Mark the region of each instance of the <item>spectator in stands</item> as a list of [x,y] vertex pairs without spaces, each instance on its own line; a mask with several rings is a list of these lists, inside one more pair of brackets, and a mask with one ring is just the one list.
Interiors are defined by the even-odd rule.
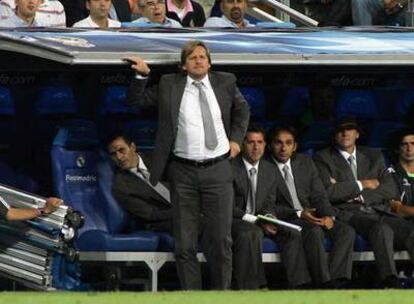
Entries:
[[240,145],[245,135],[250,115],[248,104],[237,88],[235,75],[227,73],[210,71],[211,59],[209,48],[201,41],[189,41],[182,47],[181,58],[182,73],[163,75],[157,86],[146,88],[150,71],[149,67],[141,57],[133,56],[126,59],[134,63],[131,67],[139,74],[131,81],[128,94],[129,105],[144,107],[158,107],[159,117],[151,178],[153,184],[157,183],[163,174],[167,172],[172,188],[172,202],[174,206],[173,222],[174,226],[175,250],[179,278],[183,289],[201,289],[202,284],[200,268],[196,257],[199,229],[202,223],[204,230],[203,235],[209,245],[203,248],[210,272],[210,280],[212,289],[226,289],[230,287],[232,266],[231,233],[233,198],[232,170],[228,159],[236,157],[240,151]]
[[[56,0],[40,0],[41,4],[37,9],[35,19],[35,25],[31,26],[50,27],[66,27],[66,19],[65,12],[64,8],[60,2]],[[16,3],[20,1],[10,0],[0,0],[0,21],[4,19],[10,18],[15,15],[16,9]]]
[[[319,27],[328,26],[341,26],[352,25],[352,19],[351,0],[303,0],[303,4],[318,4],[323,6],[322,8],[327,8],[327,13],[318,24]],[[317,7],[321,8],[320,6]]]
[[354,25],[360,26],[367,25],[376,25],[380,24],[395,25],[398,23],[400,25],[405,25],[405,8],[407,4],[408,0],[352,0],[352,13],[353,21]]
[[13,208],[8,205],[7,202],[0,198],[0,219],[5,219],[9,221],[21,221],[33,219],[41,216],[49,214],[55,211],[63,202],[60,198],[51,197],[46,200],[45,206],[42,208]]
[[401,287],[397,277],[397,273],[394,258],[394,246],[407,249],[411,257],[414,257],[414,226],[389,212],[388,202],[395,197],[392,177],[386,169],[384,159],[380,150],[356,145],[356,141],[359,137],[359,127],[353,119],[342,119],[336,123],[333,147],[322,150],[315,155],[315,160],[325,187],[328,192],[330,200],[340,211],[337,217],[350,225],[370,243],[374,252],[378,273],[384,287],[397,288]]
[[121,134],[116,134],[107,139],[107,150],[111,157],[117,168],[113,183],[112,190],[114,196],[121,205],[148,230],[163,232],[172,232],[172,212],[169,188],[163,183],[159,182],[155,187],[150,184],[148,178],[151,166],[150,161],[144,154],[138,153],[138,148],[133,141],[125,135]]
[[265,151],[265,131],[260,126],[249,126],[242,147],[242,155],[232,161],[234,181],[234,190],[235,202],[233,212],[232,234],[233,242],[233,274],[237,289],[256,289],[267,285],[262,260],[262,244],[263,234],[277,241],[281,246],[281,254],[282,262],[285,268],[288,281],[290,287],[299,287],[310,283],[310,277],[306,265],[306,256],[303,249],[301,236],[300,232],[282,227],[277,227],[269,223],[258,221],[255,215],[259,214],[264,215],[268,214],[277,215],[275,202],[276,200],[278,179],[272,164],[262,158]]
[[108,17],[111,5],[111,0],[86,0],[86,6],[90,13],[88,17],[75,23],[72,27],[91,28],[98,28],[102,29],[111,28],[117,28],[121,27],[121,23],[119,21],[113,20]]
[[[9,12],[7,8],[7,17],[2,17],[0,21],[0,27],[34,27],[39,26],[36,16],[36,12],[41,4],[41,0],[16,0],[16,8],[14,12]],[[6,8],[4,5],[0,8]]]
[[[73,26],[74,23],[79,21],[88,17],[89,12],[86,6],[86,0],[60,0],[65,8],[67,19],[67,26],[69,27]],[[112,0],[112,2],[109,11],[109,18],[121,22],[131,22],[131,12],[128,0]]]
[[175,20],[181,23],[182,27],[202,27],[206,20],[202,6],[198,3],[194,1],[190,0],[166,0],[166,13],[167,17]]
[[183,26],[179,22],[166,16],[166,11],[165,0],[138,0],[138,11],[143,16],[135,20],[132,22],[143,23],[152,23],[159,24],[164,27],[178,28]]
[[390,201],[391,210],[401,216],[412,221],[414,218],[414,129],[405,129],[398,133],[396,140],[398,157],[398,161],[393,170],[391,170],[397,193],[396,199]]
[[[307,259],[307,268],[301,270],[308,270],[316,287],[337,288],[342,287],[351,279],[352,271],[352,257],[355,232],[353,228],[336,218],[336,212],[330,203],[328,196],[320,179],[318,171],[314,163],[310,157],[296,153],[297,145],[295,131],[292,127],[276,127],[270,133],[269,139],[271,154],[270,160],[274,165],[274,169],[280,180],[276,205],[285,212],[278,212],[278,218],[302,226],[302,233],[303,245]],[[328,259],[325,250],[325,237],[331,238],[333,245]]]
[[255,26],[248,21],[248,20],[244,18],[248,4],[247,5],[247,0],[221,0],[220,7],[223,13],[222,17],[212,17],[208,18],[203,27],[219,27],[242,28]]

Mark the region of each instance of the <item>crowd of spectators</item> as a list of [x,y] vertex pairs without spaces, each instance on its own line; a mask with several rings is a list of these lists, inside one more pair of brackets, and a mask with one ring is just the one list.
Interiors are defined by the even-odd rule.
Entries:
[[[166,27],[228,27],[238,28],[254,26],[245,16],[248,5],[248,0],[216,0],[216,2],[209,1],[177,0],[39,0],[0,0],[0,27],[66,27],[103,28],[119,28],[122,22],[136,22],[138,26],[142,26],[146,23],[157,24]],[[310,10],[324,11],[323,15],[318,15],[319,26],[343,26],[354,25],[358,26],[373,25],[405,25],[409,0],[297,0],[292,2],[292,7],[306,13]],[[213,9],[218,7],[220,8],[218,15]]]

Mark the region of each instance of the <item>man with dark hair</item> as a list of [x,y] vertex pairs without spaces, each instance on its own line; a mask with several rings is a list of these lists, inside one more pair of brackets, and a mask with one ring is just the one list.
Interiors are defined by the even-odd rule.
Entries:
[[400,248],[406,248],[412,257],[414,252],[414,227],[398,218],[390,215],[388,203],[395,195],[391,176],[386,169],[384,160],[380,150],[356,145],[356,141],[359,137],[359,127],[355,120],[346,118],[336,122],[334,138],[334,146],[318,152],[314,159],[319,170],[321,178],[332,204],[339,208],[338,218],[346,222],[350,225],[370,243],[375,256],[378,273],[384,287],[396,288],[400,287],[397,277],[397,272],[394,260],[394,245]]
[[112,2],[111,0],[86,0],[86,6],[89,11],[89,15],[88,17],[77,22],[72,27],[95,28],[99,28],[103,29],[110,28],[117,28],[121,27],[121,23],[117,20],[113,20],[108,17]]
[[276,205],[277,186],[278,182],[273,165],[267,161],[263,159],[266,144],[265,139],[265,131],[259,126],[249,126],[242,147],[242,154],[232,161],[233,166],[235,201],[233,213],[232,233],[233,241],[233,267],[234,279],[237,289],[256,289],[266,285],[266,280],[261,257],[263,233],[277,241],[281,246],[281,258],[286,271],[289,287],[299,287],[310,282],[310,277],[306,267],[306,257],[303,250],[301,234],[297,231],[275,226],[269,223],[258,221],[256,214],[278,216]]
[[231,229],[233,200],[232,173],[229,157],[235,157],[240,151],[240,146],[245,134],[250,115],[248,104],[238,89],[235,76],[226,72],[210,72],[211,60],[207,46],[202,41],[189,41],[182,47],[181,68],[183,73],[163,75],[157,87],[146,88],[150,69],[142,58],[135,56],[127,58],[138,75],[131,82],[128,95],[128,103],[133,106],[158,106],[159,118],[155,147],[152,172],[150,182],[155,185],[167,170],[171,189],[171,194],[174,212],[173,219],[177,267],[182,289],[201,289],[201,270],[197,258],[199,229],[203,223],[203,238],[208,246],[203,248],[210,271],[211,287],[215,289],[226,289],[230,287],[232,263],[231,244]]
[[149,183],[150,170],[151,166],[150,160],[142,154],[138,153],[138,147],[125,134],[116,134],[107,139],[107,150],[117,168],[113,183],[112,190],[114,196],[121,205],[148,230],[163,232],[172,232],[172,212],[169,188],[164,184],[159,182],[154,186]]
[[[352,257],[355,232],[351,227],[335,218],[336,212],[329,202],[329,198],[319,177],[318,170],[310,157],[296,153],[297,146],[294,129],[287,127],[276,127],[270,134],[271,160],[275,166],[275,170],[280,179],[278,195],[276,202],[277,205],[285,208],[286,212],[278,213],[279,218],[302,226],[302,232],[303,244],[308,263],[308,268],[315,286],[337,288],[351,279],[352,271]],[[331,239],[333,244],[328,260],[325,250],[325,236]]]
[[403,26],[405,22],[405,13],[407,9],[406,7],[409,0],[352,0],[352,13],[353,21],[354,25],[358,26],[377,25],[388,25],[398,23]]
[[222,27],[239,28],[252,27],[256,25],[250,23],[248,20],[244,18],[248,5],[247,0],[220,0],[220,7],[223,14],[221,17],[211,17],[206,20],[204,27]]
[[392,170],[391,170],[397,194],[395,199],[390,201],[391,210],[400,216],[412,221],[414,218],[414,129],[404,129],[398,133],[396,140],[396,147],[398,158],[397,162]]
[[141,17],[133,21],[139,23],[156,23],[164,27],[180,28],[182,26],[180,22],[170,18],[166,16],[166,11],[165,0],[138,0],[137,4],[139,13],[141,14]]

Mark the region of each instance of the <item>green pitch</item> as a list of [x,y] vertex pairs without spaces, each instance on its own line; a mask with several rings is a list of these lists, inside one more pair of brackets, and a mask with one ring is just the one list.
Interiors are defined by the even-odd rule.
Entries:
[[408,290],[349,290],[347,291],[275,291],[233,292],[220,292],[216,291],[206,292],[169,292],[147,293],[140,292],[134,293],[129,292],[111,293],[87,293],[65,292],[51,292],[47,293],[41,292],[6,292],[0,293],[0,303],[15,304],[29,304],[33,303],[50,304],[79,304],[83,303],[98,304],[128,304],[132,303],[141,304],[161,303],[176,304],[194,303],[199,304],[231,304],[235,303],[240,304],[270,303],[283,304],[349,304],[381,304],[385,303],[396,304],[410,304],[414,303],[414,291]]

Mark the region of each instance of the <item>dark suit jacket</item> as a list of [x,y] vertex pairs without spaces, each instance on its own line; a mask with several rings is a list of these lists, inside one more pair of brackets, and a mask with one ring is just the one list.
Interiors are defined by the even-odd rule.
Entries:
[[[298,197],[304,209],[305,208],[316,208],[316,213],[319,217],[326,216],[335,216],[336,212],[330,203],[328,196],[320,179],[318,171],[314,163],[310,157],[300,154],[296,154],[291,160],[291,164],[292,172]],[[297,218],[296,212],[293,208],[293,202],[290,194],[283,177],[275,162],[273,160],[274,169],[278,177],[278,195],[276,201],[276,205],[285,207],[289,211],[283,214],[278,214],[278,217],[282,219],[293,219]]]
[[[160,179],[164,172],[174,144],[177,132],[179,110],[186,82],[186,75],[180,74],[168,74],[161,77],[159,85],[150,88],[146,88],[148,79],[133,79],[129,88],[128,97],[128,103],[133,106],[145,107],[152,106],[158,106],[159,117],[158,126],[153,157],[153,166],[151,174],[151,183],[156,184]],[[227,135],[229,139],[240,144],[244,138],[250,116],[249,107],[246,101],[240,92],[236,84],[236,78],[233,74],[221,72],[209,72],[209,79],[220,107],[224,126]]]
[[[87,9],[85,4],[86,0],[59,0],[63,5],[65,9],[67,24],[68,27],[72,26],[76,22],[88,17],[89,13]],[[112,0],[115,10],[118,16],[120,22],[131,22],[131,12],[129,6],[128,0]]]
[[181,20],[175,12],[171,11],[168,10],[168,6],[166,1],[166,15],[167,17],[175,20],[181,23],[183,27],[202,27],[204,24],[206,20],[204,12],[204,10],[201,5],[191,0],[190,1],[193,7],[193,12],[190,12],[186,14],[182,21]]
[[[319,170],[322,181],[329,195],[330,200],[332,204],[341,209],[352,210],[359,210],[360,205],[346,202],[355,198],[360,195],[363,197],[365,204],[374,207],[378,210],[385,210],[388,205],[384,203],[395,196],[391,175],[386,170],[385,163],[381,151],[376,149],[360,146],[358,146],[356,152],[358,179],[378,179],[381,185],[375,190],[360,190],[354,178],[350,167],[348,163],[336,148],[329,148],[319,151],[314,157],[315,162]],[[335,179],[336,183],[331,183],[331,178]]]
[[[269,213],[277,215],[276,204],[275,206],[277,191],[277,186],[275,170],[273,165],[264,159],[259,162],[257,181],[256,200],[256,210],[255,214],[260,214],[264,215]],[[239,156],[232,161],[233,174],[234,178],[233,184],[234,192],[234,200],[233,217],[241,219],[245,213],[248,199],[249,179],[245,165],[241,156]]]
[[[119,203],[132,215],[141,221],[144,225],[150,222],[155,222],[164,221],[172,219],[172,209],[156,191],[140,178],[128,171],[118,169],[115,175],[112,190],[114,196]],[[148,159],[140,155],[144,160],[145,165],[150,169],[150,163]]]

